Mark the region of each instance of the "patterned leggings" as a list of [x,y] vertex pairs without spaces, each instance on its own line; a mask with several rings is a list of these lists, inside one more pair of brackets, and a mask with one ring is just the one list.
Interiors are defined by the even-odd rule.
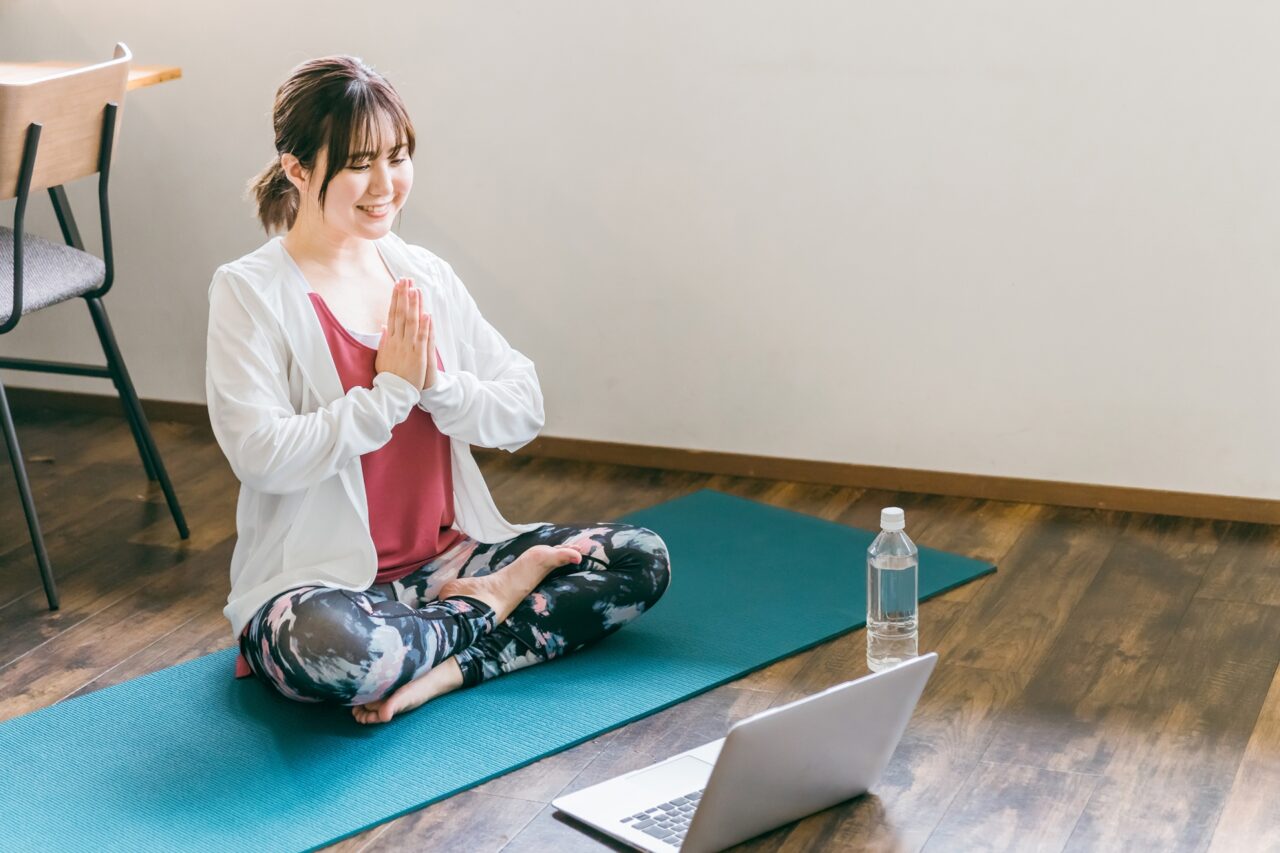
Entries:
[[[617,630],[653,605],[669,587],[669,558],[664,541],[650,529],[607,522],[590,527],[545,525],[501,543],[483,544],[467,537],[402,579],[356,592],[320,586],[296,587],[273,597],[253,616],[239,645],[253,672],[288,698],[304,702],[332,702],[352,706],[379,700],[453,655],[463,672],[464,687],[581,649]],[[438,601],[438,589],[450,579],[485,575],[503,569],[529,548],[540,544],[569,546],[587,543],[582,563],[557,567],[498,625],[494,609],[478,599],[460,596]]]

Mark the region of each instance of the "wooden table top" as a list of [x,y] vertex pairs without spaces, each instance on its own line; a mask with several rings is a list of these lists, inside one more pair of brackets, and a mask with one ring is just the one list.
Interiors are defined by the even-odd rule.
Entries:
[[[0,83],[22,82],[41,78],[56,70],[84,67],[90,63],[82,63],[63,61],[39,61],[14,63],[0,62]],[[129,79],[127,91],[160,83],[181,77],[181,67],[154,65],[132,65],[129,70]]]

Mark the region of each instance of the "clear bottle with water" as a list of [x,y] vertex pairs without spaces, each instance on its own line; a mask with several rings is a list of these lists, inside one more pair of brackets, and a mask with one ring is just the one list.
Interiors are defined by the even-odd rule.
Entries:
[[869,548],[867,554],[867,661],[869,669],[878,672],[916,656],[918,652],[918,549],[905,532],[905,513],[900,507],[882,509],[881,520],[882,531]]

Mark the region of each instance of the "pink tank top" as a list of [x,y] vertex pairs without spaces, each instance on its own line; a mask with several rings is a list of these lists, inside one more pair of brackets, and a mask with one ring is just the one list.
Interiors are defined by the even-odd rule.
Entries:
[[[385,583],[400,579],[455,544],[463,535],[451,527],[454,521],[450,439],[439,431],[429,413],[414,405],[408,418],[393,428],[391,439],[386,445],[361,457],[367,498],[370,529],[378,557],[378,570],[374,583]],[[319,317],[345,392],[356,386],[372,388],[377,350],[359,341],[338,321],[320,295],[313,291],[307,293]],[[437,351],[435,355],[439,371],[445,369]]]
[[[459,541],[463,534],[452,527],[454,517],[450,439],[439,431],[429,413],[415,405],[407,418],[392,429],[392,438],[383,447],[361,456],[371,534],[377,553],[377,572],[373,583],[385,583],[403,578]],[[319,294],[310,290],[309,297],[317,313],[345,393],[355,386],[372,388],[377,350],[356,339],[335,317]],[[242,655],[237,656],[236,678],[252,675]],[[444,370],[443,362],[436,351],[437,369]]]

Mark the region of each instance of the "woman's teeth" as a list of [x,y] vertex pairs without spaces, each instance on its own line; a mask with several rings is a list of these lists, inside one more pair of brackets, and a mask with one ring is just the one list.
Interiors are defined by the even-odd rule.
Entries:
[[391,206],[389,204],[383,204],[375,207],[359,206],[359,208],[369,213],[377,215],[385,212]]

